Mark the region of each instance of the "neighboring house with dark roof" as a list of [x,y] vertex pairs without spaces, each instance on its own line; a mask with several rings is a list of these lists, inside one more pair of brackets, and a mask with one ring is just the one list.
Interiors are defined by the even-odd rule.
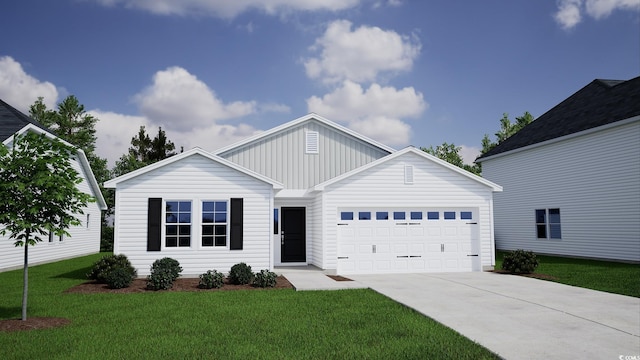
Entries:
[[[96,198],[96,202],[90,203],[84,208],[84,214],[79,216],[82,226],[71,227],[68,231],[71,236],[67,237],[52,236],[37,244],[29,249],[29,261],[30,265],[50,262],[100,252],[101,210],[106,210],[106,204],[89,164],[85,154],[82,150],[78,150],[76,154],[71,160],[73,166],[83,179],[81,183],[77,185],[80,190]],[[13,135],[30,131],[41,134],[45,134],[52,138],[56,137],[48,129],[0,99],[0,140],[3,146],[11,147],[13,140]],[[14,247],[14,241],[7,236],[0,236],[0,271],[5,271],[22,267],[24,252],[23,247]]]
[[245,262],[257,271],[282,266],[300,266],[313,265],[328,272],[341,274],[478,271],[492,269],[495,263],[493,238],[492,197],[502,187],[413,147],[397,151],[315,114],[309,114],[212,153],[196,148],[171,157],[106,182],[104,187],[116,189],[114,254],[126,254],[141,275],[147,275],[154,260],[168,256],[179,260],[185,275],[195,276],[211,269],[226,272],[236,263]]
[[627,81],[613,80],[595,80],[547,112],[493,149],[476,160],[482,164],[484,178],[503,185],[504,191],[494,195],[495,236],[497,249],[507,250],[524,249],[547,254],[640,262],[640,76]]

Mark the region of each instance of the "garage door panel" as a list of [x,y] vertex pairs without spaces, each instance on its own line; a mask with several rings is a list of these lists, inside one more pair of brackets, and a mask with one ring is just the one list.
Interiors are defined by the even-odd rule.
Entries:
[[[471,271],[480,267],[473,265],[480,259],[476,257],[468,257],[474,249],[479,248],[479,244],[474,244],[478,236],[476,218],[461,220],[462,210],[468,213],[468,209],[461,210],[445,209],[450,215],[455,212],[455,219],[444,219],[445,210],[432,209],[419,211],[415,209],[348,209],[356,214],[361,211],[376,214],[369,219],[359,219],[355,216],[352,220],[342,221],[338,229],[338,273],[382,273]],[[434,213],[440,214],[434,220],[430,215]],[[405,215],[405,219],[397,218],[396,214]],[[413,217],[421,212],[423,216]],[[384,214],[389,214],[387,218]]]

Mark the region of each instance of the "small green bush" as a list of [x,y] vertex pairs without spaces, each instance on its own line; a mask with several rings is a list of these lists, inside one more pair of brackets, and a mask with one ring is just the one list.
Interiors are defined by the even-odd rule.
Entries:
[[118,289],[125,288],[130,286],[134,278],[132,274],[128,269],[121,267],[115,268],[111,270],[106,274],[105,278],[107,286],[112,289]]
[[177,260],[167,257],[159,259],[154,262],[151,267],[151,273],[147,279],[147,288],[154,290],[164,290],[172,288],[173,283],[179,276],[182,270]]
[[231,269],[228,276],[230,283],[238,285],[249,284],[252,282],[254,275],[252,271],[250,266],[243,262],[233,265]]
[[110,272],[116,269],[123,269],[130,274],[131,279],[136,278],[137,273],[126,256],[124,255],[106,255],[93,264],[91,271],[87,275],[88,279],[95,280],[99,283],[107,283],[107,277]]
[[224,284],[224,275],[216,270],[208,270],[207,272],[200,275],[199,287],[204,289],[221,288]]
[[265,269],[255,274],[255,277],[253,281],[253,285],[257,287],[263,287],[261,288],[271,287],[275,287],[277,282],[277,274],[266,269]]
[[502,269],[507,271],[513,274],[526,274],[533,273],[536,268],[539,264],[536,258],[536,254],[531,251],[527,251],[520,249],[511,252],[507,252],[504,256],[502,265]]

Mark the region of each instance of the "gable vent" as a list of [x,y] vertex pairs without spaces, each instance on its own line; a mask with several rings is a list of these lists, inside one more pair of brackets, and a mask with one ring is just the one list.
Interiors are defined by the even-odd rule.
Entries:
[[414,182],[414,167],[411,165],[405,165],[404,170],[404,180],[405,184],[413,184]]
[[319,150],[319,133],[316,131],[307,131],[306,134],[306,144],[305,153],[310,154],[318,154]]

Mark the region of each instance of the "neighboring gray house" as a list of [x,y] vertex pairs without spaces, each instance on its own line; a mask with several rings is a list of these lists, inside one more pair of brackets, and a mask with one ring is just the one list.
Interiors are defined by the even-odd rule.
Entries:
[[595,80],[550,110],[476,161],[482,163],[483,175],[486,179],[500,183],[505,191],[495,195],[494,211],[496,247],[503,250],[524,249],[546,254],[640,262],[640,76],[627,81],[609,80]]
[[[46,240],[37,244],[29,249],[29,265],[51,262],[100,252],[101,210],[106,210],[106,204],[83,150],[78,150],[77,154],[71,161],[73,166],[84,180],[77,187],[82,191],[96,198],[96,202],[90,203],[84,209],[84,215],[79,215],[82,225],[77,227],[73,227],[68,230],[70,237],[63,237],[51,236]],[[56,137],[40,124],[1,100],[0,101],[0,140],[3,146],[11,147],[14,133],[21,134],[28,131],[46,135],[52,138]],[[24,248],[14,246],[14,241],[9,239],[8,236],[0,236],[0,271],[21,268],[23,264]]]
[[314,265],[328,272],[342,274],[465,271],[482,271],[495,265],[493,233],[493,193],[502,190],[499,186],[412,147],[397,151],[314,114],[310,114],[220,150],[215,154],[196,148],[106,182],[105,187],[116,188],[114,253],[127,255],[140,275],[147,275],[152,261],[166,256],[178,259],[186,275],[194,276],[211,269],[227,272],[235,263],[244,262],[256,269],[272,269],[279,266]]

